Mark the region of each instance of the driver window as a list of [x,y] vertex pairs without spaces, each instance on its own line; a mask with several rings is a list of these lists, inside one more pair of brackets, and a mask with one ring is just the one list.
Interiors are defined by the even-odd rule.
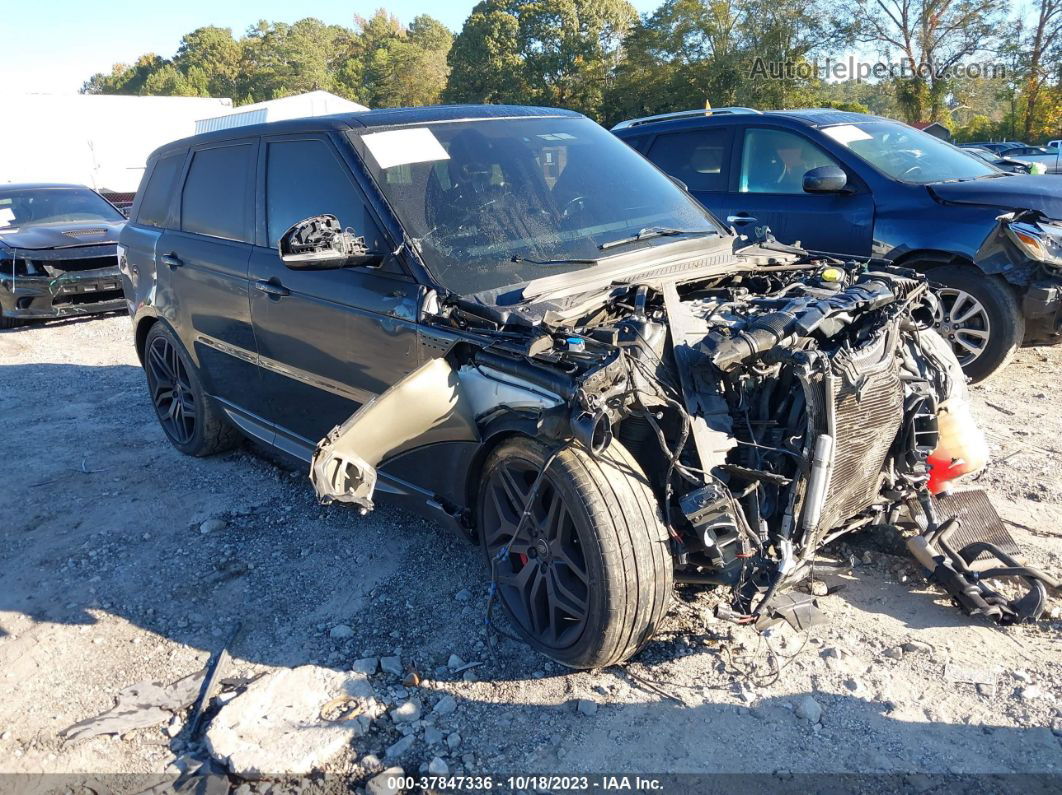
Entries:
[[747,193],[803,194],[803,177],[808,171],[823,166],[838,165],[836,161],[811,142],[799,135],[779,130],[749,128],[745,131],[739,185],[739,192]]
[[363,235],[370,250],[380,250],[385,247],[375,223],[342,164],[324,141],[316,139],[269,141],[267,151],[266,208],[268,244],[275,249],[282,234],[295,223],[318,214],[329,213],[337,216],[342,227],[352,227],[358,235]]

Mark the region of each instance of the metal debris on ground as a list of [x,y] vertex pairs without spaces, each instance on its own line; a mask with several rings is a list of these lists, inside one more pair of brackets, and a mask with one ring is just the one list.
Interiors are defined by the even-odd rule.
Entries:
[[60,732],[60,736],[67,742],[71,742],[109,734],[121,735],[133,730],[156,726],[170,720],[174,714],[190,706],[196,699],[207,673],[206,668],[165,686],[156,682],[142,682],[127,687],[118,693],[114,707],[100,715],[78,722]]

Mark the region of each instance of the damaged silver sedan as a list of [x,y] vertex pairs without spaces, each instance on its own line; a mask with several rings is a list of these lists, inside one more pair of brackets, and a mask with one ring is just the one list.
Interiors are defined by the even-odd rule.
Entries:
[[[381,491],[443,519],[480,544],[490,567],[489,606],[498,602],[530,645],[567,666],[598,667],[624,660],[646,645],[664,617],[675,581],[727,588],[730,618],[763,626],[783,619],[802,627],[814,620],[814,603],[787,590],[804,578],[824,543],[875,524],[898,527],[920,563],[961,609],[1006,623],[1038,618],[1054,580],[1026,565],[982,492],[948,492],[951,483],[984,467],[988,446],[971,418],[964,377],[949,347],[932,329],[935,301],[916,272],[807,256],[770,238],[737,237],[639,155],[578,113],[497,106],[383,111],[236,131],[241,139],[262,138],[270,169],[269,135],[314,134],[342,155],[331,162],[350,179],[351,196],[321,195],[274,235],[269,197],[255,235],[276,249],[251,252],[251,274],[272,256],[273,277],[248,283],[251,311],[225,324],[203,322],[210,305],[169,312],[158,301],[183,299],[161,281],[148,292],[128,283],[140,345],[163,426],[182,450],[199,455],[222,448],[222,426],[232,426],[308,460],[318,496],[369,511]],[[226,390],[222,361],[258,371],[267,401],[257,413],[249,389]],[[347,399],[358,408],[344,421],[323,427],[335,404],[287,400],[285,413],[285,390]],[[362,293],[346,321],[325,304],[339,302],[353,281],[380,292],[375,310]],[[170,431],[175,390],[196,413],[178,441]],[[317,289],[319,314],[293,312],[285,328],[278,313]],[[245,322],[253,334],[221,339]],[[1021,588],[992,587],[1000,579],[1013,579]],[[203,326],[176,329],[186,315]]]

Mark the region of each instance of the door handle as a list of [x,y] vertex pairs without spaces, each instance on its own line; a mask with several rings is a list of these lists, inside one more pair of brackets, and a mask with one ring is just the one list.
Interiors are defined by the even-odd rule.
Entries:
[[183,261],[174,253],[161,256],[161,262],[167,266],[172,270],[174,270],[183,265]]
[[750,223],[756,223],[757,219],[745,213],[737,213],[739,214],[727,216],[727,223],[730,225],[742,225]]
[[258,290],[274,297],[281,297],[290,295],[290,290],[282,285],[276,282],[264,280],[255,280],[254,287]]

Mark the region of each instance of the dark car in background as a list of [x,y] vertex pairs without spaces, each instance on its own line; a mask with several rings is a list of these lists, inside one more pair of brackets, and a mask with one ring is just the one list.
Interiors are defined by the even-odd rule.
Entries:
[[1004,366],[1020,343],[1059,342],[1062,301],[1062,182],[1054,176],[1008,175],[966,152],[904,124],[888,119],[834,110],[757,111],[745,108],[719,111],[690,111],[622,122],[612,131],[686,186],[697,199],[740,232],[768,226],[779,241],[845,257],[885,259],[926,273],[939,286],[940,307],[935,326],[951,343],[967,375],[981,381]]
[[90,188],[77,185],[45,184],[0,184],[0,328],[10,328],[25,320],[39,320],[120,310],[125,308],[117,262],[117,239],[125,221],[123,214]]

